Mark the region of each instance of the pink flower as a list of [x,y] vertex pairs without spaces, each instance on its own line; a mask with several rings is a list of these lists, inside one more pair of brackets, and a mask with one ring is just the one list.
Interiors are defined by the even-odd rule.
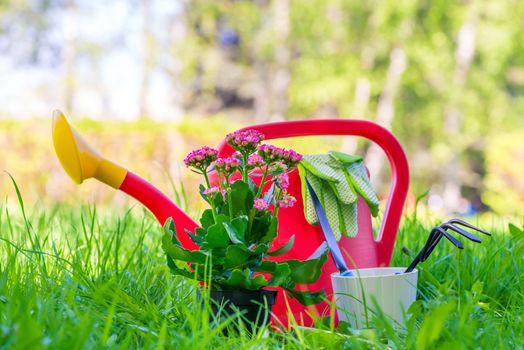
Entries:
[[211,187],[202,191],[202,194],[208,196],[206,195],[211,195],[220,192],[224,201],[226,198],[227,193],[226,190],[222,189],[221,190],[218,186],[214,186],[212,187]]
[[250,155],[248,159],[248,163],[247,165],[248,169],[253,169],[258,167],[259,168],[263,166],[264,164],[264,160],[260,155],[255,153],[255,154]]
[[259,155],[263,158],[266,163],[271,163],[276,161],[280,161],[283,158],[285,150],[281,148],[271,145],[264,144],[259,147]]
[[285,193],[281,200],[278,201],[278,206],[282,208],[287,208],[291,207],[295,205],[297,201],[296,198],[290,195],[286,194]]
[[184,162],[187,167],[193,167],[199,170],[204,171],[208,168],[211,163],[217,159],[218,155],[218,150],[206,146],[199,149],[191,151],[185,158]]
[[208,188],[203,191],[202,193],[203,195],[207,195],[215,193],[219,191],[219,187],[215,186]]
[[289,149],[291,150],[285,150],[283,156],[283,161],[288,167],[289,168],[295,167],[302,159],[302,155],[293,150]]
[[227,158],[220,158],[215,161],[215,168],[217,172],[222,173],[228,176],[232,174],[238,169],[240,168],[241,162],[239,159],[231,157]]
[[286,190],[289,186],[289,177],[287,173],[284,172],[278,175],[277,174],[276,180],[277,186],[283,190]]
[[277,161],[281,161],[289,168],[295,167],[302,159],[302,155],[293,150],[287,150],[271,145],[264,144],[259,147],[259,153],[266,162],[269,163]]
[[269,203],[265,202],[262,198],[258,198],[254,200],[253,207],[259,211],[261,211],[265,210],[269,207]]
[[252,129],[247,130],[240,130],[230,134],[226,135],[226,140],[229,145],[234,149],[244,154],[249,154],[254,153],[260,143],[264,140],[264,135],[257,131]]

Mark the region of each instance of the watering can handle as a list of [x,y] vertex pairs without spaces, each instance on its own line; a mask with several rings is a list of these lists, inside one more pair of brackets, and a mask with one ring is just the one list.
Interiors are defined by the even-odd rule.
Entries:
[[[400,143],[389,131],[375,123],[363,120],[324,119],[320,120],[302,120],[270,123],[246,127],[241,130],[252,129],[257,130],[265,135],[266,140],[273,139],[307,136],[334,135],[360,136],[369,139],[382,148],[388,158],[391,168],[391,179],[390,188],[383,220],[377,240],[378,249],[388,263],[390,260],[404,205],[409,185],[409,170],[406,156]],[[219,147],[219,155],[223,157],[233,154],[233,150],[224,140]]]

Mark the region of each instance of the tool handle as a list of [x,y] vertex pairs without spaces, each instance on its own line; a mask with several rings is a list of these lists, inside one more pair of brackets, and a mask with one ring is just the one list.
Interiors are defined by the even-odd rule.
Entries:
[[337,267],[342,274],[349,273],[349,271],[339,247],[337,241],[329,223],[327,216],[323,209],[319,199],[309,182],[305,177],[306,185],[308,190],[311,195],[315,210],[318,217],[325,240],[331,252],[331,255]]
[[[385,261],[389,262],[390,260],[409,185],[409,170],[406,156],[400,143],[388,130],[372,122],[363,120],[323,119],[321,120],[304,120],[279,122],[250,126],[241,130],[254,129],[264,134],[267,140],[274,139],[305,136],[336,135],[360,136],[372,141],[382,148],[388,158],[391,168],[391,183],[385,211],[377,242],[379,252],[385,257]],[[233,154],[233,150],[224,140],[219,147],[219,155],[223,157]]]
[[407,273],[412,272],[421,260],[421,256],[423,255],[423,250],[421,250],[414,259],[408,267],[404,272],[405,273]]

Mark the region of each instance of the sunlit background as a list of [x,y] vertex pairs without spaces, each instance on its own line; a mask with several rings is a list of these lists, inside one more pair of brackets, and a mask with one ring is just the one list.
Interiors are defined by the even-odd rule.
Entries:
[[[147,178],[172,197],[174,193],[170,178],[178,190],[183,182],[189,201],[197,200],[194,176],[182,166],[181,160],[192,147],[218,144],[225,134],[241,126],[272,121],[308,118],[357,118],[371,120],[393,131],[405,148],[411,167],[410,203],[425,193],[420,205],[434,212],[470,215],[486,212],[523,217],[524,207],[524,2],[519,0],[465,1],[401,0],[395,1],[291,0],[228,1],[216,0],[122,0],[108,1],[66,0],[0,0],[0,169],[9,172],[18,182],[26,203],[62,202],[119,206],[127,205],[124,197],[93,181],[78,187],[69,180],[57,162],[50,137],[51,111],[60,107],[79,131],[103,154]],[[288,140],[280,144],[308,153],[338,149],[363,155],[380,194],[387,195],[389,176],[387,160],[378,149],[358,138],[323,138]],[[15,193],[6,173],[0,174],[1,201]]]

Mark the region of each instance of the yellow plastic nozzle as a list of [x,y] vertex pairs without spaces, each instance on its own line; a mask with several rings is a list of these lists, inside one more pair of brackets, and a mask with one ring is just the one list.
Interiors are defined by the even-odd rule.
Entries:
[[54,147],[60,162],[67,173],[76,183],[81,184],[85,179],[94,178],[114,188],[119,189],[127,174],[127,170],[102,157],[92,148],[87,143],[70,125],[62,112],[56,109],[53,113],[53,123],[52,130]]

